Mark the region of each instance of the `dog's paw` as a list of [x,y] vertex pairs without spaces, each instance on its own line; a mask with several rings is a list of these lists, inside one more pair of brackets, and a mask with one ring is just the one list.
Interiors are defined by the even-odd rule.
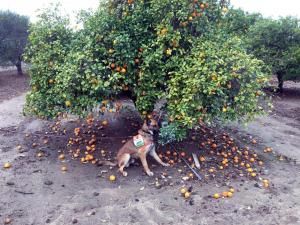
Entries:
[[169,167],[171,165],[168,163],[163,163],[162,165],[165,167]]
[[153,172],[149,171],[147,172],[146,172],[148,176],[153,176],[155,174]]

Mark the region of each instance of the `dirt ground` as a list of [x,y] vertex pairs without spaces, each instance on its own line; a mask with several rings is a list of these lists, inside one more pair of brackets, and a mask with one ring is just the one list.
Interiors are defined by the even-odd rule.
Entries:
[[[83,164],[74,158],[74,149],[81,146],[66,145],[74,135],[74,128],[80,126],[82,130],[86,130],[85,136],[97,134],[97,157],[113,158],[124,140],[135,134],[139,126],[135,113],[125,113],[117,118],[107,117],[109,126],[103,128],[96,126],[89,127],[74,119],[64,120],[56,124],[52,121],[45,121],[22,117],[22,108],[24,104],[28,81],[15,75],[4,75],[0,73],[0,166],[9,161],[13,167],[0,170],[0,225],[8,218],[11,220],[10,224],[27,225],[57,225],[78,224],[82,225],[109,224],[174,224],[197,225],[220,224],[224,225],[235,224],[267,225],[300,224],[300,89],[300,84],[286,83],[287,90],[283,95],[274,97],[275,109],[270,115],[258,118],[246,127],[236,124],[231,124],[221,129],[206,129],[193,133],[192,138],[179,145],[178,149],[184,150],[188,155],[193,151],[207,159],[201,163],[202,168],[199,172],[203,178],[200,182],[196,178],[185,181],[181,179],[189,173],[183,162],[176,162],[172,167],[164,168],[151,161],[150,166],[155,174],[154,178],[145,176],[140,165],[128,168],[128,177],[124,178],[117,173],[117,169],[89,163]],[[222,137],[224,131],[230,134],[239,146],[249,147],[250,155],[257,154],[258,159],[264,161],[264,166],[254,166],[259,176],[251,179],[242,169],[231,166],[212,175],[207,172],[221,156],[211,155],[211,149],[198,145],[204,140]],[[232,198],[213,199],[209,196],[215,193],[221,193],[232,186],[235,190]],[[182,186],[193,187],[191,198],[184,200],[179,191]],[[270,188],[263,188],[261,178],[270,180]],[[112,173],[118,177],[114,183],[107,179]],[[266,146],[273,148],[273,153],[263,153]],[[165,157],[168,149],[158,149]],[[59,161],[58,156],[64,152],[65,159]],[[67,172],[61,171],[61,166],[66,166]],[[252,143],[253,139],[257,140],[257,144]]]

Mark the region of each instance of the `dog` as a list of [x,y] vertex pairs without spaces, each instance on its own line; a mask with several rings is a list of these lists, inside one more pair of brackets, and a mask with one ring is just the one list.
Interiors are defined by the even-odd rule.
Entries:
[[123,169],[129,166],[131,162],[138,158],[141,160],[143,167],[145,171],[148,176],[154,176],[153,172],[150,170],[146,159],[148,154],[154,158],[157,162],[163,166],[169,166],[169,164],[162,161],[157,154],[155,150],[154,136],[154,132],[158,130],[158,123],[153,119],[148,119],[144,121],[142,128],[138,132],[138,134],[124,144],[118,152],[117,155],[117,161],[119,169],[123,176],[127,176],[129,174]]

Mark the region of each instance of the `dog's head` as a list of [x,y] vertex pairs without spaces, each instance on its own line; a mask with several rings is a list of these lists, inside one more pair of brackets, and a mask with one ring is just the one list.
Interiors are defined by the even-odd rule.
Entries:
[[143,127],[142,125],[142,130],[150,133],[153,135],[154,132],[159,130],[159,128],[158,124],[156,120],[151,118],[152,119],[146,119],[144,122]]

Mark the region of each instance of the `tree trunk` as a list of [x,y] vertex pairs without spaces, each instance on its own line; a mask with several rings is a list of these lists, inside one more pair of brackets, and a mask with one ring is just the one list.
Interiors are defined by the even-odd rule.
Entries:
[[283,77],[283,73],[277,73],[278,85],[278,92],[281,93],[283,92],[283,86],[284,82]]
[[17,70],[19,75],[23,75],[22,66],[21,60],[18,60],[15,66],[17,67]]

